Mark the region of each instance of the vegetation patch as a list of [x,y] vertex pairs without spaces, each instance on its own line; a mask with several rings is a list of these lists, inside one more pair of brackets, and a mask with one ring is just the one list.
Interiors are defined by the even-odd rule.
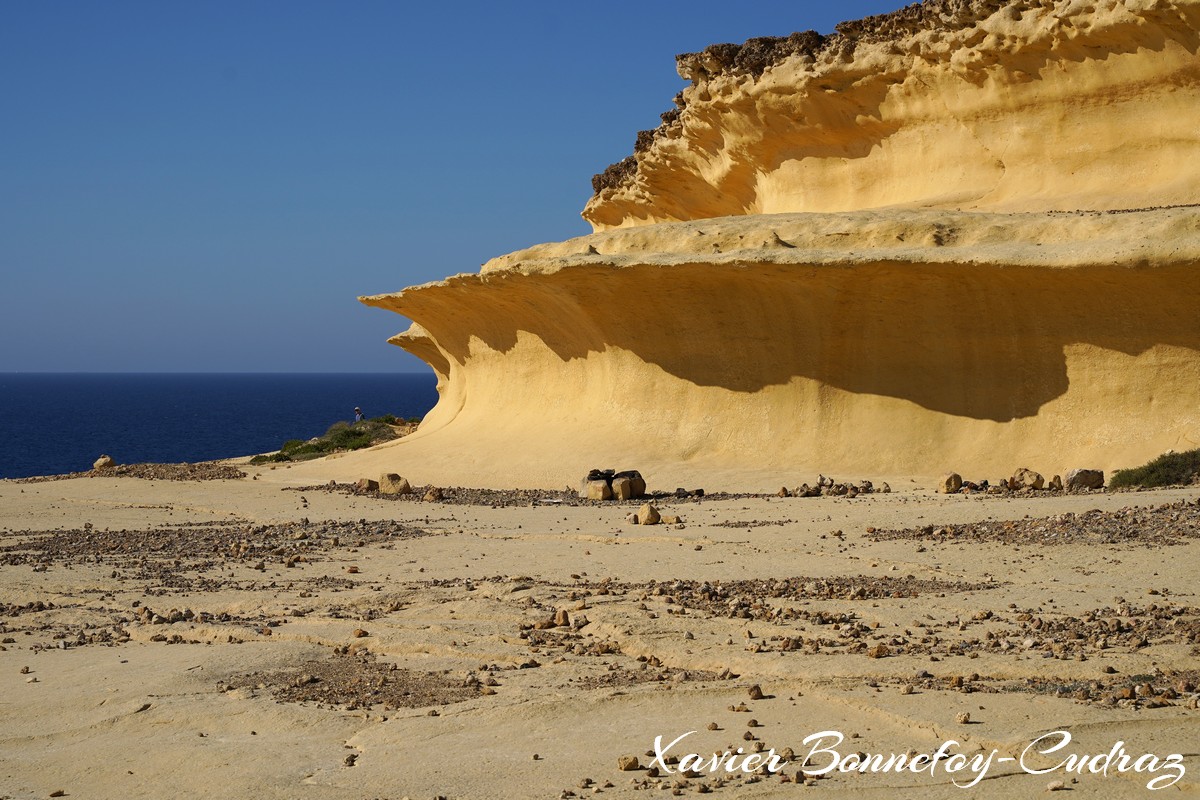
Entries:
[[416,417],[406,421],[389,414],[355,423],[340,421],[334,424],[321,436],[306,440],[293,439],[285,441],[278,452],[256,456],[250,460],[250,464],[302,461],[320,457],[333,453],[351,451],[399,438],[412,432],[419,421]]
[[1200,448],[1180,453],[1166,453],[1140,467],[1116,471],[1108,483],[1111,488],[1144,488],[1195,484],[1200,478]]

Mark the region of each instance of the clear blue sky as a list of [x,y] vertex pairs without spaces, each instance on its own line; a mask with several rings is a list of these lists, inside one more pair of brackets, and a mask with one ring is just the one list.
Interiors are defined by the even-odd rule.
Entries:
[[714,43],[812,29],[828,34],[837,21],[895,9],[901,2],[637,2],[366,2],[67,2],[0,3],[0,371],[414,371],[424,366],[384,340],[408,325],[397,315],[359,305],[355,298],[473,270],[490,257],[539,242],[565,239],[590,231],[578,214],[591,192],[590,176],[630,153],[637,130],[654,127],[684,83],[674,72],[674,55]]

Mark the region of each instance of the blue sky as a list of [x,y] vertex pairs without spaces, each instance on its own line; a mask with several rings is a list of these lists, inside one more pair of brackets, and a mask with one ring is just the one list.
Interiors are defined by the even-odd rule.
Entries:
[[590,232],[578,214],[591,193],[590,176],[630,153],[637,130],[654,127],[684,83],[674,72],[674,55],[714,43],[812,29],[828,34],[837,21],[895,9],[900,2],[761,3],[735,8],[728,1],[567,3],[233,2],[64,2],[0,3],[0,371],[415,371],[424,366],[384,340],[408,325],[400,316],[360,306],[354,298],[475,270],[488,258],[539,242],[559,240]]

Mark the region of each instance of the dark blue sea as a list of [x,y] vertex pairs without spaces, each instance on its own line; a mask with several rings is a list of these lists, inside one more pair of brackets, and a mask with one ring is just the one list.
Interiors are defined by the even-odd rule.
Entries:
[[321,435],[337,420],[352,421],[356,405],[368,416],[422,417],[437,402],[434,374],[94,374],[0,373],[0,479],[90,470],[97,456],[108,453],[119,463],[201,461],[277,450],[287,439],[305,439]]

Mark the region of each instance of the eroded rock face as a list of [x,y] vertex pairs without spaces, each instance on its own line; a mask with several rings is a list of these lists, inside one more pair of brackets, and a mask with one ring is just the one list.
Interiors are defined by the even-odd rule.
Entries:
[[582,214],[597,229],[740,214],[839,211],[900,205],[1001,210],[1061,210],[1131,208],[1196,202],[1200,164],[1192,157],[1195,108],[1200,100],[1200,62],[1197,58],[1200,5],[1192,0],[1103,0],[1089,4],[1067,0],[937,0],[842,25],[829,38],[810,32],[717,45],[676,57],[680,75],[691,81],[656,130],[638,133],[634,154],[593,179],[594,196]]
[[933,475],[944,464],[968,474],[1010,474],[1014,464],[1125,466],[1186,445],[1200,424],[1194,386],[1200,385],[1200,157],[1194,110],[1200,106],[1199,2],[1135,0],[961,3],[948,0],[845,26],[829,40],[801,37],[711,48],[679,63],[692,81],[658,133],[645,135],[633,161],[605,179],[585,211],[598,233],[496,257],[476,273],[361,300],[411,318],[413,327],[390,340],[427,361],[438,374],[440,399],[416,438],[391,453],[477,453],[476,463],[504,463],[504,476],[581,475],[591,463],[696,464],[743,470]]

